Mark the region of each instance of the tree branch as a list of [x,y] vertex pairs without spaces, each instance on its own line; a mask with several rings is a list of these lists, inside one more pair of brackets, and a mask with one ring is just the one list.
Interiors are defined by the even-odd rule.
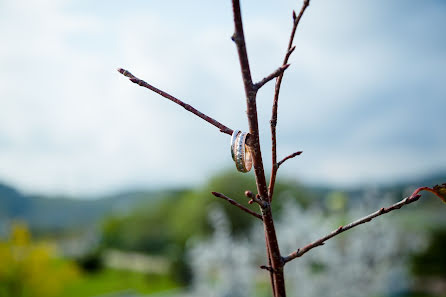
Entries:
[[293,158],[303,153],[301,152],[303,151],[298,151],[286,157],[279,162],[277,164],[277,168],[279,168],[283,163],[289,159]]
[[[271,129],[272,149],[272,166],[269,185],[268,189],[268,193],[270,201],[272,200],[277,172],[278,167],[277,160],[277,148],[276,150],[277,143],[276,128],[277,122],[277,118],[278,102],[281,85],[283,78],[283,71],[277,78],[275,88],[273,103],[272,112],[272,116],[270,122]],[[310,5],[310,0],[304,0],[303,5],[300,12],[297,17],[293,10],[293,26],[288,45],[286,54],[283,61],[283,65],[286,65],[290,56],[294,50],[293,42],[295,35],[296,30],[301,19],[306,9]]]
[[161,90],[138,78],[125,69],[119,68],[118,72],[127,77],[134,83],[146,88],[164,97],[181,106],[190,112],[203,119],[216,127],[220,129],[220,132],[225,133],[232,136],[233,130],[227,127],[219,122],[208,116],[204,114],[188,104],[187,104],[171,95]]
[[241,69],[245,92],[247,105],[247,112],[249,127],[252,139],[251,150],[256,181],[256,182],[261,199],[267,199],[267,189],[263,166],[263,164],[260,147],[258,123],[256,103],[256,94],[257,92],[252,82],[251,74],[245,41],[239,1],[237,0],[232,0],[233,7],[235,31],[232,38],[236,45],[238,53]]
[[287,64],[282,66],[277,69],[272,73],[254,85],[254,87],[257,91],[258,90],[264,85],[268,82],[282,74],[290,65],[291,64]]
[[231,204],[252,215],[257,218],[261,220],[263,220],[262,216],[259,214],[249,209],[223,194],[216,192],[212,192],[213,195],[219,198],[223,199],[227,201]]
[[357,226],[371,221],[375,218],[382,215],[401,208],[405,205],[412,203],[416,201],[421,197],[418,193],[424,190],[432,192],[438,196],[438,194],[430,188],[424,187],[423,188],[419,188],[413,192],[411,196],[407,197],[396,203],[387,208],[382,208],[375,212],[357,220],[345,226],[341,226],[327,235],[309,244],[302,248],[298,249],[294,252],[283,258],[284,262],[286,263],[296,258],[300,257],[312,249],[319,246],[324,245],[325,241],[326,241],[340,234]]
[[[236,45],[240,63],[246,97],[247,107],[247,113],[249,126],[252,142],[250,146],[256,180],[257,190],[261,200],[265,201],[269,201],[268,192],[263,165],[259,136],[258,121],[256,103],[256,98],[257,90],[252,82],[252,80],[245,41],[239,0],[232,0],[234,23],[234,33],[232,38]],[[277,239],[270,204],[266,208],[261,208],[265,233],[268,258],[272,268],[278,273],[271,274],[271,282],[273,291],[275,297],[286,297],[285,286],[285,282],[283,274],[283,263]]]

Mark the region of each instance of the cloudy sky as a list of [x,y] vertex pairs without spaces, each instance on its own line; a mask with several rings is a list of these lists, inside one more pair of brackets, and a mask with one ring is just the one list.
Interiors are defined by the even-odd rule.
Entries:
[[[117,67],[124,67],[141,78],[178,97],[232,128],[247,130],[244,95],[236,49],[230,39],[233,29],[230,1],[174,1],[0,0],[0,181],[11,184],[26,192],[53,194],[94,195],[133,188],[199,184],[222,169],[235,170],[229,152],[229,136],[165,99],[133,84],[116,72]],[[297,150],[304,150],[303,155],[281,167],[279,174],[305,182],[346,186],[396,180],[419,176],[446,169],[446,2],[438,0],[413,1],[355,0],[313,0],[296,35],[297,48],[291,59],[283,84],[279,108],[278,134],[279,158]],[[291,11],[300,9],[301,1],[241,1],[250,60],[254,79],[261,79],[279,66],[284,54],[291,26]],[[271,83],[258,95],[258,103],[264,161],[268,172],[270,168],[269,122],[273,90]]]

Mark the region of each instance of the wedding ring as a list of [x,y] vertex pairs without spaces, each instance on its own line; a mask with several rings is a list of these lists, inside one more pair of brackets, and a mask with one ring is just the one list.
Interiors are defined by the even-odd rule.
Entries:
[[252,166],[252,159],[249,147],[247,147],[245,142],[246,142],[247,133],[245,132],[240,132],[236,138],[235,145],[235,161],[237,170],[241,172],[248,172],[251,170]]
[[234,161],[235,163],[235,142],[237,138],[237,137],[241,131],[239,130],[234,130],[231,137],[231,144],[230,142],[231,154],[232,158]]

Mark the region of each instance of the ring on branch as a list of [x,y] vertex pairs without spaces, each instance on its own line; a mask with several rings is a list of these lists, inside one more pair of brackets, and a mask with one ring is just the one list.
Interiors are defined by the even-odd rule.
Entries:
[[235,138],[235,143],[233,149],[235,149],[234,156],[235,154],[235,162],[237,170],[241,172],[245,173],[250,171],[252,167],[252,158],[251,153],[249,148],[246,144],[246,139],[247,133],[245,132],[239,132],[239,133]]
[[239,130],[234,130],[231,136],[230,148],[231,152],[232,160],[233,158],[234,162],[236,161],[235,156],[235,142],[237,137],[241,131]]

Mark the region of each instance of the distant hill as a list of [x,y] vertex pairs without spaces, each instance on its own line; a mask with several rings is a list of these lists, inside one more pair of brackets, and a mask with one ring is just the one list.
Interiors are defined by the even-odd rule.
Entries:
[[[123,193],[91,200],[67,198],[65,197],[48,197],[32,195],[26,195],[10,186],[0,183],[0,234],[1,232],[1,224],[13,220],[22,220],[28,223],[32,230],[45,232],[49,231],[54,232],[91,226],[91,224],[97,222],[106,215],[112,213],[124,213],[135,209],[139,204],[144,205],[172,194],[175,190],[153,191],[138,191]],[[422,186],[431,186],[441,183],[446,182],[446,172],[442,172],[417,179],[402,181],[395,183],[380,186],[377,190],[382,193],[393,193],[396,200],[403,196],[409,187]],[[324,197],[331,192],[335,190],[345,192],[348,196],[354,200],[363,196],[364,191],[369,190],[368,188],[340,189],[336,189],[328,187],[312,187],[306,188],[317,197]]]
[[131,192],[90,200],[61,197],[49,197],[30,195],[25,195],[12,187],[4,184],[0,184],[0,224],[14,220],[20,220],[26,222],[33,230],[57,232],[59,230],[82,228],[100,220],[103,216],[109,213],[125,212],[136,207],[140,203],[148,204],[148,202],[157,200],[164,195],[160,192]]
[[[395,199],[400,199],[404,195],[408,195],[407,191],[411,189],[415,189],[416,187],[427,186],[431,187],[438,184],[446,183],[446,171],[442,172],[439,172],[415,178],[404,180],[399,180],[395,182],[383,183],[372,187],[381,193],[391,193],[395,195]],[[308,187],[309,190],[318,196],[322,197],[335,190],[344,192],[349,195],[350,198],[358,198],[362,197],[363,193],[370,190],[370,186],[359,186],[347,188],[336,188],[328,186],[316,186],[318,185]]]

